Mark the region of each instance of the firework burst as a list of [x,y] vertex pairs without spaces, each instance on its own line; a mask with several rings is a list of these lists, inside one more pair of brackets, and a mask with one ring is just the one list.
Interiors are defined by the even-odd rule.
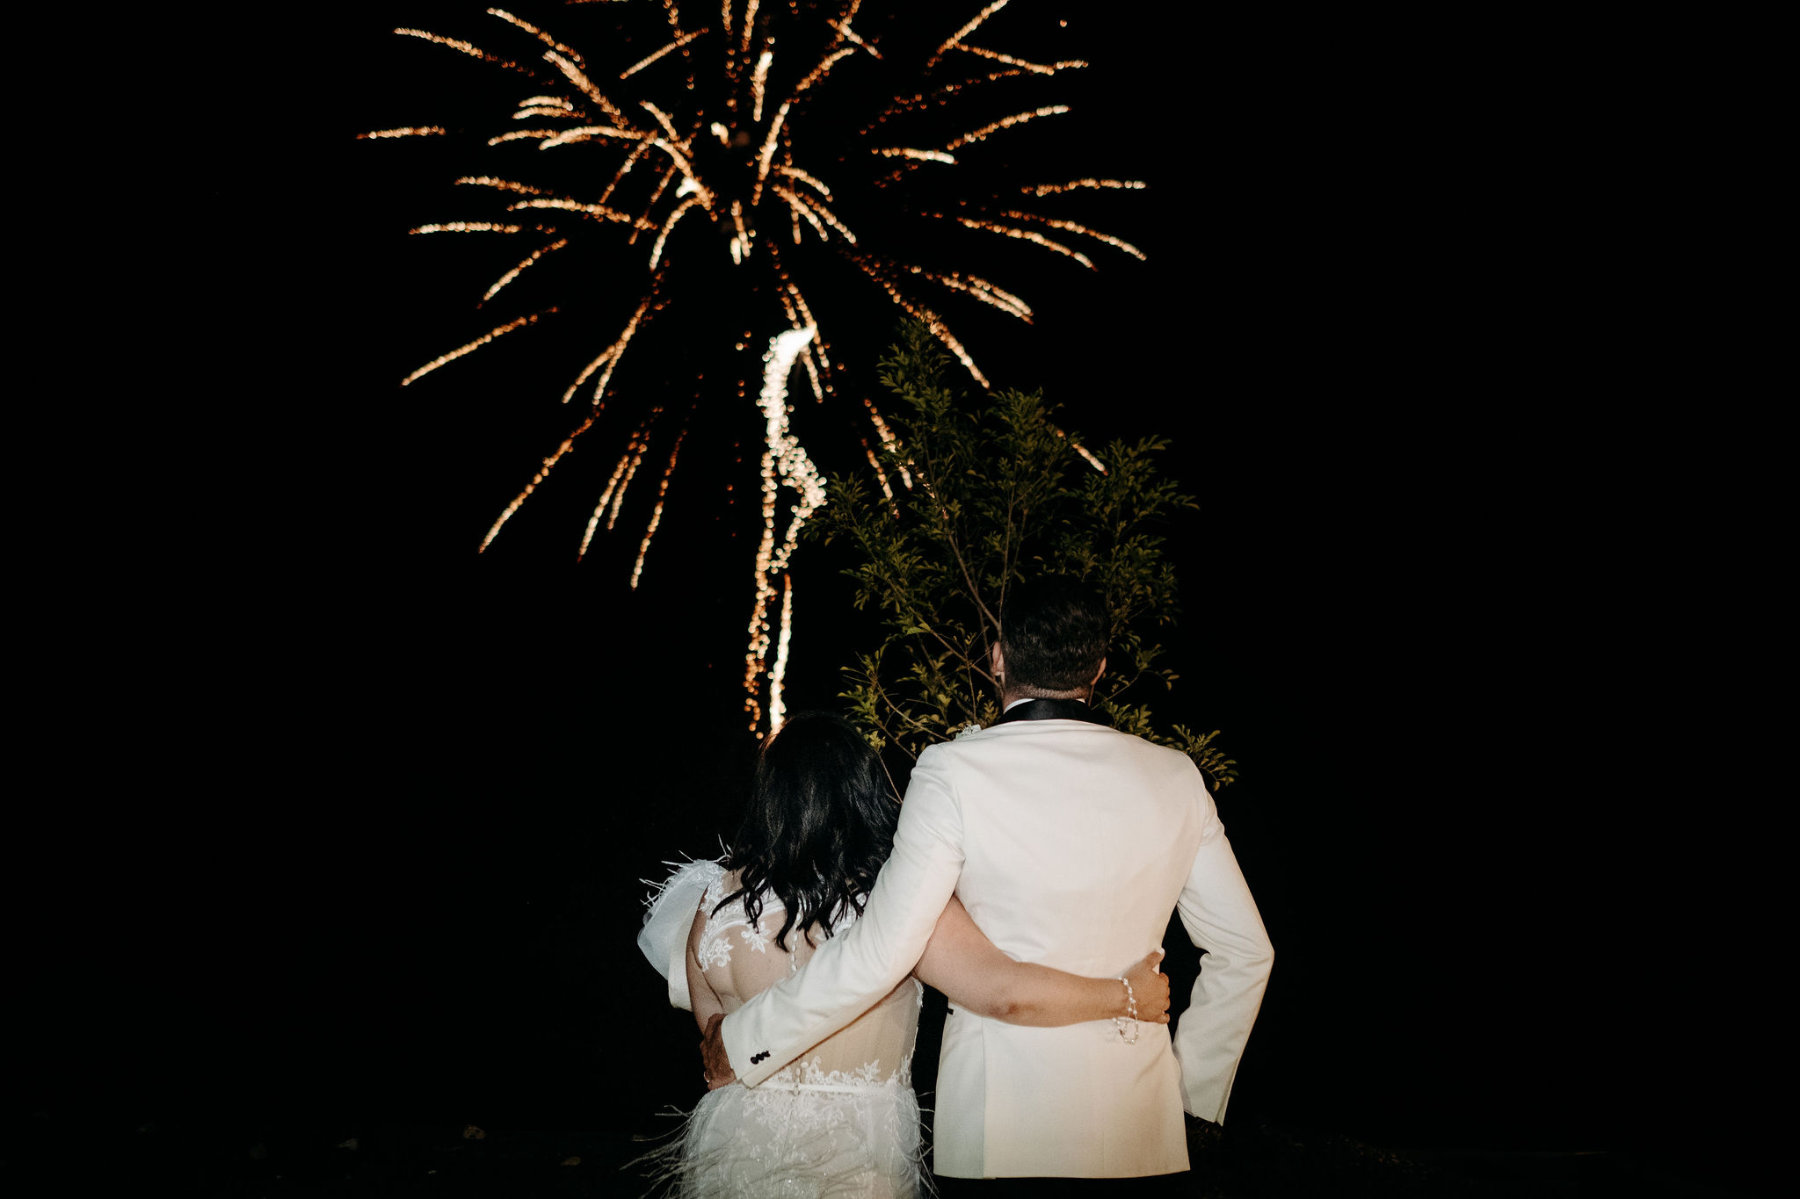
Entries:
[[[567,343],[541,353],[548,367],[567,371],[561,402],[574,408],[568,433],[502,508],[479,546],[484,552],[558,466],[599,429],[623,439],[576,549],[585,556],[599,527],[614,528],[635,479],[656,489],[629,579],[637,587],[700,394],[690,401],[628,383],[619,370],[655,317],[693,291],[717,293],[723,272],[751,281],[735,288],[748,307],[726,328],[683,327],[685,346],[634,352],[667,356],[709,334],[742,350],[766,345],[760,391],[739,380],[733,399],[761,412],[761,540],[756,554],[744,681],[750,725],[778,721],[794,599],[789,560],[808,516],[827,500],[819,471],[789,425],[788,377],[797,369],[820,404],[843,389],[817,293],[831,273],[860,276],[862,290],[920,320],[982,387],[989,381],[940,310],[948,303],[980,305],[1029,324],[1033,309],[1022,296],[954,263],[962,248],[1003,236],[1093,270],[1087,249],[1143,257],[1135,246],[1082,222],[1025,207],[1054,197],[1140,188],[1139,181],[1096,178],[1013,179],[970,196],[957,187],[990,144],[1060,120],[1067,105],[1006,101],[1007,92],[1086,65],[1077,61],[1038,61],[989,46],[1008,0],[971,5],[941,29],[913,32],[931,16],[872,16],[861,1],[739,0],[681,6],[673,0],[570,1],[617,23],[581,50],[513,10],[486,9],[487,33],[472,40],[404,26],[396,34],[478,62],[518,84],[509,110],[480,135],[494,172],[460,176],[457,187],[479,201],[479,215],[415,226],[412,234],[507,239],[524,244],[479,296],[478,308],[528,295],[549,264],[597,248],[599,291],[628,300],[579,359],[562,360]],[[554,302],[527,303],[401,379],[408,388],[479,349],[565,318],[574,298],[552,287]],[[849,404],[866,457],[889,490],[876,448],[897,448],[875,405],[862,396]],[[453,138],[463,131],[435,123],[371,130],[369,139]]]

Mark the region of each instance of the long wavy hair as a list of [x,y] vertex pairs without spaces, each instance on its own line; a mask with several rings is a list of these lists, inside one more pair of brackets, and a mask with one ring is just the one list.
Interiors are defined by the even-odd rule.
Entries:
[[773,893],[787,913],[775,942],[785,951],[787,934],[797,929],[813,945],[810,929],[817,926],[828,939],[834,923],[853,911],[859,916],[876,876],[891,851],[899,804],[877,754],[848,720],[827,712],[798,712],[764,742],[757,761],[749,804],[724,868],[740,871],[740,889],[721,902],[715,912],[741,896],[753,926],[761,913],[765,894]]

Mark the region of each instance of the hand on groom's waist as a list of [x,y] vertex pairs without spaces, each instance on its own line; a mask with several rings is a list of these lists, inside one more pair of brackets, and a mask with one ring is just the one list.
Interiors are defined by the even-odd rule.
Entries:
[[724,1014],[714,1014],[709,1021],[700,1045],[703,1062],[703,1071],[709,1090],[721,1088],[737,1080],[724,1046],[721,1029]]

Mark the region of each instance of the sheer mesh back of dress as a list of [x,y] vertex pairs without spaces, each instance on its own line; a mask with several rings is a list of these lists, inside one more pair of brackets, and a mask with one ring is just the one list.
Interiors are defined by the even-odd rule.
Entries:
[[[754,995],[799,971],[816,949],[799,931],[789,931],[786,951],[776,944],[776,935],[785,920],[785,907],[776,895],[765,891],[757,926],[750,926],[741,897],[714,913],[722,898],[739,889],[739,876],[733,871],[709,887],[702,905],[708,917],[688,946],[727,1013],[737,1010]],[[923,994],[921,984],[909,977],[884,999],[845,1028],[803,1054],[800,1059],[768,1081],[832,1085],[870,1085],[893,1081],[910,1086],[910,1061]],[[854,915],[839,922],[834,931],[842,933],[853,921]],[[824,944],[823,934],[814,927],[811,940]]]

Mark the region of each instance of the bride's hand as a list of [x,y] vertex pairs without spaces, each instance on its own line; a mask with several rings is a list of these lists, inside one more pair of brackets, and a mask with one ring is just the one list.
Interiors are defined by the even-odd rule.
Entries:
[[714,1013],[708,1021],[700,1047],[703,1060],[703,1073],[709,1092],[734,1083],[736,1078],[723,1045],[721,1027],[724,1013]]
[[1125,973],[1137,1010],[1137,1019],[1144,1022],[1165,1024],[1169,1023],[1170,986],[1167,976],[1161,973],[1158,966],[1165,953],[1158,948]]

